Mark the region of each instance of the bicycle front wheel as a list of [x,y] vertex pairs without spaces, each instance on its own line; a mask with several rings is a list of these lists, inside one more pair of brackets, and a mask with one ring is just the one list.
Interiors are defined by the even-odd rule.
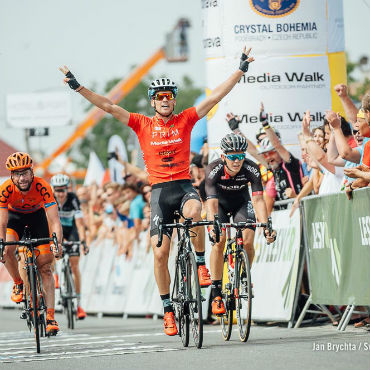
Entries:
[[66,300],[66,308],[65,306],[67,316],[68,326],[69,329],[74,329],[74,309],[73,305],[74,287],[73,279],[71,269],[69,265],[69,264],[65,267],[64,271],[64,275]]
[[44,298],[43,291],[42,280],[39,272],[37,269],[36,273],[36,277],[37,277],[36,281],[38,301],[38,307],[39,317],[38,322],[40,330],[40,336],[45,338],[46,334],[46,306]]
[[31,292],[30,297],[31,295],[31,307],[32,325],[33,323],[35,337],[37,353],[40,353],[40,336],[39,323],[38,310],[37,287],[37,281],[36,272],[34,266],[31,266],[29,270],[29,291]]
[[237,319],[239,330],[239,337],[242,342],[247,342],[250,332],[251,321],[252,301],[252,293],[251,278],[249,261],[248,256],[244,249],[238,252],[237,264],[236,269],[236,289],[237,293],[236,298],[236,303]]
[[233,275],[232,275],[234,267],[230,265],[230,261],[227,254],[224,257],[224,263],[222,279],[222,298],[225,303],[225,313],[221,317],[221,323],[222,335],[225,341],[228,341],[231,337],[233,321],[233,314],[235,307],[235,299],[233,295],[232,285],[233,281]]
[[190,319],[190,324],[192,332],[193,339],[195,344],[197,348],[201,348],[203,340],[203,329],[202,306],[202,299],[200,285],[199,286],[198,269],[194,255],[191,251],[187,256],[186,265],[187,296],[187,300]]
[[187,347],[189,343],[189,314],[185,310],[185,300],[184,302],[186,285],[185,282],[186,281],[185,274],[185,268],[182,267],[183,262],[178,260],[177,259],[176,264],[174,282],[171,300],[174,306],[175,316],[178,328],[178,333],[182,341],[184,347]]

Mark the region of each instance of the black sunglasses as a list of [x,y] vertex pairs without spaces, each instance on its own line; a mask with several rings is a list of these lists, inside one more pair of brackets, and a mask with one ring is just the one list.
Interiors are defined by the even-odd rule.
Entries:
[[357,130],[353,129],[352,131],[353,135],[357,135],[355,134],[359,133],[359,130]]

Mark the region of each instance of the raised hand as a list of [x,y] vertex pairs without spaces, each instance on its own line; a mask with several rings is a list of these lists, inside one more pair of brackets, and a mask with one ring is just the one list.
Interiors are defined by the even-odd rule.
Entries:
[[239,126],[241,122],[240,117],[236,116],[232,113],[231,112],[226,114],[226,119],[231,130],[234,131],[239,129]]
[[334,89],[339,97],[347,97],[348,95],[347,90],[347,86],[344,84],[338,84],[336,85],[335,85]]
[[325,117],[329,123],[332,128],[335,128],[340,127],[341,123],[340,121],[340,117],[339,113],[335,113],[334,111],[328,110],[327,109],[325,116]]
[[71,72],[67,66],[63,66],[65,67],[60,67],[59,69],[65,76],[65,78],[63,80],[64,83],[68,83],[69,87],[74,90],[78,92],[79,91],[83,88],[77,81],[75,77]]
[[249,63],[253,62],[255,60],[254,57],[248,57],[250,53],[251,49],[250,47],[247,51],[246,47],[244,47],[243,50],[242,56],[241,56],[239,69],[244,72],[244,73],[248,71],[248,69]]
[[311,111],[307,110],[304,115],[302,123],[302,131],[304,136],[306,137],[310,137],[311,135],[310,129],[310,125],[311,119],[310,112]]

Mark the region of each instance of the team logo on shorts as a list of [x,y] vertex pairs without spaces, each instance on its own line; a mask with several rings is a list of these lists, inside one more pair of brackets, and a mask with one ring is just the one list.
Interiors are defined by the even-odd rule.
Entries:
[[299,0],[249,0],[251,7],[255,11],[260,15],[268,17],[280,17],[285,16],[295,11],[299,4]]

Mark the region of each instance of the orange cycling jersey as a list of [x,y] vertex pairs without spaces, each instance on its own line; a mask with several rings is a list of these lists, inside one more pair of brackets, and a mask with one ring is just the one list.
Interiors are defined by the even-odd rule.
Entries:
[[24,213],[29,213],[34,212],[42,208],[48,208],[57,205],[50,185],[45,180],[35,176],[30,189],[24,196],[20,191],[13,183],[11,179],[6,180],[0,187],[0,208],[5,208],[15,212]]
[[191,130],[199,119],[195,106],[184,111],[177,115],[173,115],[165,125],[164,121],[155,117],[151,118],[141,114],[131,113],[128,125],[134,130],[138,137],[149,177],[149,181],[151,185],[176,180],[190,179],[189,164]]

